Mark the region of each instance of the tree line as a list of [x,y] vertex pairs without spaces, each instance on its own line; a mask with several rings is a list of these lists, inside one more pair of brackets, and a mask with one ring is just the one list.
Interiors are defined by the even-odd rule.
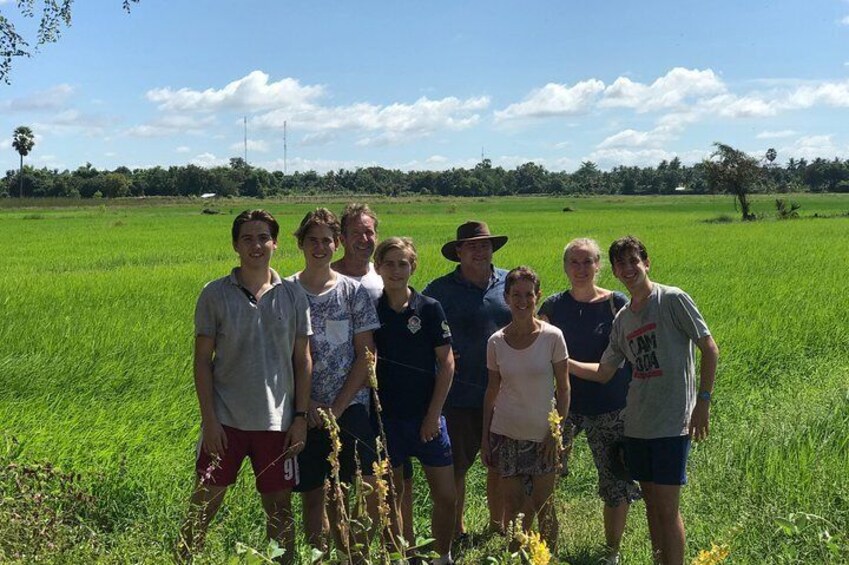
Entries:
[[[0,196],[94,198],[157,196],[198,196],[211,193],[224,197],[246,196],[258,198],[295,195],[348,194],[471,196],[532,195],[643,195],[674,194],[684,187],[687,193],[704,194],[716,189],[710,178],[709,161],[684,166],[677,158],[663,161],[654,167],[618,166],[609,171],[601,171],[594,162],[586,161],[573,173],[549,171],[539,164],[529,162],[512,169],[505,169],[484,159],[473,168],[457,168],[441,171],[405,171],[375,167],[336,170],[321,174],[312,171],[287,174],[252,166],[239,157],[230,159],[229,166],[206,168],[193,165],[131,169],[122,166],[112,170],[99,170],[88,163],[72,171],[24,166],[19,171],[9,170],[0,183]],[[849,192],[849,160],[815,158],[811,161],[791,158],[782,166],[765,158],[757,163],[758,173],[750,182],[749,192]]]

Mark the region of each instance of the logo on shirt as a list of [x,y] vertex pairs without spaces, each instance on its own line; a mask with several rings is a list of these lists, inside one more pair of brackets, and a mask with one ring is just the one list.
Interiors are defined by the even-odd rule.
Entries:
[[441,327],[443,332],[442,337],[445,338],[449,338],[451,337],[451,333],[450,328],[447,321],[443,320],[441,323]]
[[415,334],[421,330],[422,324],[421,319],[417,316],[414,315],[409,318],[407,326],[408,330],[413,334]]
[[633,378],[638,379],[642,379],[662,376],[663,372],[660,367],[657,355],[657,348],[656,323],[651,323],[642,327],[627,335],[626,337],[630,351],[633,356]]

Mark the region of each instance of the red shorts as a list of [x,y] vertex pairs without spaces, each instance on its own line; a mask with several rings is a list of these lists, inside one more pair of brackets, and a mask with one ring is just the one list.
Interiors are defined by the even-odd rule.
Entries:
[[260,494],[292,489],[299,482],[299,471],[296,457],[283,458],[283,448],[286,431],[247,431],[223,426],[227,439],[227,448],[222,457],[212,457],[203,450],[201,441],[198,442],[196,469],[198,476],[203,484],[218,486],[228,486],[235,482],[244,457],[249,457],[256,477],[256,487]]

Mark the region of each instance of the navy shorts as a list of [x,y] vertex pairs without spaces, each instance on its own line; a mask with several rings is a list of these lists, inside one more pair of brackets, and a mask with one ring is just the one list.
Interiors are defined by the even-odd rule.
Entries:
[[[363,476],[370,476],[374,474],[372,465],[377,460],[376,447],[376,435],[365,406],[361,404],[351,404],[337,420],[340,428],[340,437],[342,448],[339,458],[340,466],[340,481],[350,483],[355,475],[356,469],[356,459],[354,455],[355,448]],[[323,485],[325,480],[331,476],[331,468],[327,458],[331,451],[330,439],[327,430],[322,428],[308,429],[305,449],[297,456],[300,473],[300,480],[293,490],[297,492],[308,492]]]
[[685,485],[687,481],[686,466],[690,445],[690,438],[688,434],[682,436],[646,439],[625,437],[625,458],[627,469],[633,479],[640,482],[649,482],[662,485]]
[[420,438],[421,420],[417,419],[412,420],[388,418],[384,418],[384,430],[386,434],[390,461],[393,467],[401,466],[412,457],[417,457],[423,466],[434,467],[443,467],[453,464],[451,445],[444,417],[440,415],[439,428],[439,435],[430,441],[422,442]]

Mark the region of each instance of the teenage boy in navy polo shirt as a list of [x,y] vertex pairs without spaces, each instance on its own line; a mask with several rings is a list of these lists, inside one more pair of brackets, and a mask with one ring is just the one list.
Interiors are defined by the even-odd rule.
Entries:
[[[632,235],[617,239],[609,248],[609,257],[614,275],[629,289],[630,301],[617,313],[612,326],[609,344],[599,364],[570,361],[570,372],[581,378],[604,383],[611,379],[626,358],[633,366],[633,378],[629,388],[624,414],[625,458],[630,475],[639,482],[644,497],[654,559],[666,565],[683,564],[685,543],[685,529],[679,509],[681,486],[686,484],[686,465],[691,440],[706,439],[709,429],[710,403],[718,357],[718,349],[704,320],[690,296],[678,288],[655,283],[649,279],[650,260],[644,244]],[[694,344],[701,352],[698,391],[696,386]]]
[[[393,466],[396,485],[403,485],[403,461],[416,456],[421,463],[429,485],[433,503],[432,533],[439,558],[432,562],[437,565],[451,564],[451,541],[453,536],[456,498],[451,446],[442,409],[452,382],[454,367],[450,330],[441,306],[436,300],[421,295],[407,285],[417,265],[417,254],[411,239],[394,237],[381,242],[375,253],[377,271],[383,279],[384,291],[377,304],[377,310],[381,325],[374,335],[378,356],[377,368],[378,390],[390,460]],[[401,533],[396,512],[396,535]]]
[[297,455],[305,446],[312,365],[309,350],[310,321],[307,297],[297,285],[283,280],[270,267],[270,261],[277,246],[278,222],[265,210],[250,210],[237,215],[232,227],[232,243],[241,263],[227,276],[208,283],[198,298],[195,314],[194,377],[202,421],[196,466],[197,482],[190,504],[190,513],[183,527],[177,557],[179,561],[188,561],[201,546],[206,529],[220,507],[228,486],[234,483],[244,458],[250,457],[267,520],[267,536],[278,541],[286,551],[281,562],[294,564],[294,529],[291,508],[291,490],[299,479]]

